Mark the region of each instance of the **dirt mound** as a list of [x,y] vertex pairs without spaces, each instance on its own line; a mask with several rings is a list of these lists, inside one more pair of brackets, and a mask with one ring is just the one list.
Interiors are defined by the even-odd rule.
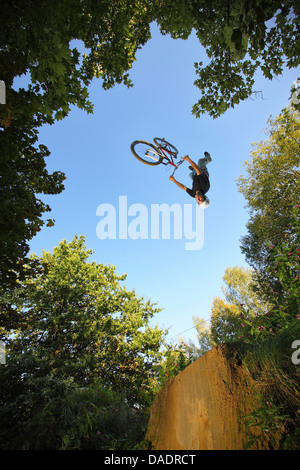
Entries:
[[262,434],[259,429],[246,429],[244,417],[250,413],[259,406],[258,401],[257,385],[253,382],[242,366],[235,345],[219,345],[193,363],[173,379],[168,381],[158,394],[152,407],[146,436],[155,450],[243,450],[249,441],[249,433],[257,436],[251,449],[269,449],[268,437]]

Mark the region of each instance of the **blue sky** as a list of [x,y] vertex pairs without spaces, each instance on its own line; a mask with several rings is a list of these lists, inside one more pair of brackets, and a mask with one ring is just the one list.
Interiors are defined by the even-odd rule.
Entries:
[[[87,247],[94,251],[93,260],[115,266],[118,274],[127,273],[126,287],[157,304],[162,310],[151,322],[169,330],[169,339],[174,342],[179,335],[187,340],[196,338],[192,317],[197,316],[209,320],[213,297],[222,296],[222,277],[228,266],[247,266],[239,246],[240,237],[245,234],[248,217],[243,196],[238,191],[235,179],[245,172],[243,164],[250,157],[251,143],[265,139],[264,129],[270,115],[275,116],[288,104],[292,82],[300,75],[298,70],[289,70],[271,82],[257,75],[256,90],[263,91],[263,99],[248,100],[216,120],[206,115],[197,120],[190,111],[200,97],[197,89],[193,84],[195,78],[194,62],[203,60],[206,56],[196,37],[192,36],[187,40],[173,40],[159,33],[157,27],[152,27],[152,39],[139,51],[130,75],[135,87],[129,89],[122,84],[104,92],[100,80],[94,80],[90,88],[90,99],[95,104],[92,116],[74,107],[68,117],[52,126],[44,126],[40,131],[40,142],[46,145],[52,153],[47,162],[49,171],[61,170],[66,173],[67,178],[63,194],[41,198],[51,206],[52,210],[47,216],[55,219],[55,226],[43,229],[31,242],[31,251],[41,255],[42,248],[50,252],[63,239],[71,241],[75,235],[84,235]],[[156,136],[165,138],[176,146],[183,157],[186,153],[196,161],[208,150],[214,160],[209,165],[211,188],[208,194],[212,204],[204,213],[204,244],[201,250],[185,250],[186,239],[176,240],[171,236],[169,240],[157,239],[111,239],[101,240],[97,237],[96,228],[100,219],[96,214],[97,206],[110,203],[118,210],[119,196],[126,196],[128,205],[142,204],[149,209],[154,204],[194,204],[193,199],[169,181],[170,170],[164,166],[150,167],[139,162],[131,155],[130,143],[138,139],[150,141]],[[182,164],[175,177],[187,186],[190,186],[187,164]]]

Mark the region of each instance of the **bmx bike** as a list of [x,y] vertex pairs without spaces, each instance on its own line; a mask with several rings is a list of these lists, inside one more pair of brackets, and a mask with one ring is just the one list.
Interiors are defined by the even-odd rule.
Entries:
[[166,138],[161,138],[155,137],[153,140],[155,144],[150,143],[145,141],[137,140],[131,143],[131,150],[134,156],[140,161],[148,165],[155,166],[160,164],[167,165],[174,167],[173,175],[177,169],[183,162],[183,158],[180,159],[176,165],[174,160],[178,158],[178,149],[164,139]]

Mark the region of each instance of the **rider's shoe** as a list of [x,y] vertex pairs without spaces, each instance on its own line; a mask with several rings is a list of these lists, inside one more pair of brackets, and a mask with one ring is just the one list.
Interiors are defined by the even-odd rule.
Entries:
[[210,163],[212,160],[212,159],[209,153],[205,151],[204,153],[205,157],[209,160]]

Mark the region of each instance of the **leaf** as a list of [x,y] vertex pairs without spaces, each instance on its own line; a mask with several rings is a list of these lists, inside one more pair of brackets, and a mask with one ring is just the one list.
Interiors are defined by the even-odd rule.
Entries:
[[248,36],[245,34],[243,34],[241,44],[241,46],[243,50],[247,50],[248,44]]
[[226,25],[224,29],[223,30],[224,37],[227,45],[230,46],[231,42],[231,38],[233,33],[233,28],[230,26]]

